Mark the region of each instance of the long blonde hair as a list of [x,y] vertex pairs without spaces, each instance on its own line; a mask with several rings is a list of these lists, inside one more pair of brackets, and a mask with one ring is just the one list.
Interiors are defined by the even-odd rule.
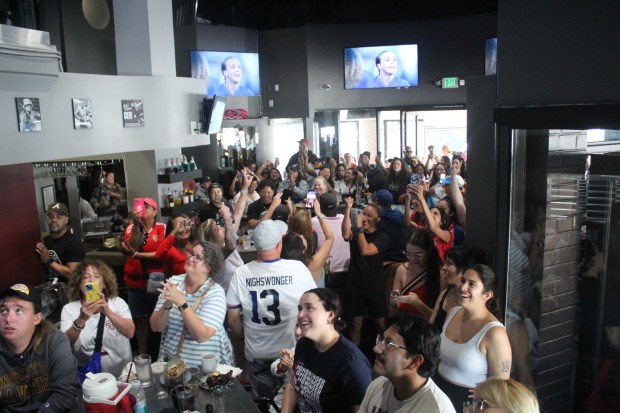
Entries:
[[310,212],[303,208],[297,208],[293,214],[289,221],[289,229],[290,231],[302,236],[306,241],[307,247],[305,256],[309,260],[312,256],[315,250],[314,239],[312,233],[312,225]]
[[517,381],[512,379],[508,379],[490,378],[477,386],[475,390],[476,397],[482,398],[488,402],[490,406],[502,409],[506,413],[539,413],[539,405],[536,397],[534,393],[524,385]]

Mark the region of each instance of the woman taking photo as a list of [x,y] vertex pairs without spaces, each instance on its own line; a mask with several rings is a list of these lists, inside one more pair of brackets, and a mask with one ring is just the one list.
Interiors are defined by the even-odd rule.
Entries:
[[201,242],[191,246],[186,259],[186,274],[174,276],[162,284],[156,308],[150,319],[152,331],[164,332],[159,355],[159,360],[167,360],[171,356],[177,356],[189,366],[201,367],[201,355],[207,353],[218,354],[221,363],[233,365],[232,347],[223,325],[226,312],[225,294],[223,288],[213,280],[212,275],[219,273],[222,265],[222,255],[220,247],[210,242]]
[[440,352],[441,361],[438,368],[438,374],[435,381],[450,399],[456,409],[461,409],[463,404],[468,398],[470,389],[490,377],[506,379],[510,377],[512,358],[511,348],[505,328],[496,316],[497,306],[495,298],[496,276],[490,267],[478,264],[465,271],[458,289],[458,304],[448,314],[442,330]]
[[371,381],[371,373],[368,360],[355,345],[340,334],[341,323],[340,316],[341,307],[337,294],[329,289],[318,288],[307,291],[300,297],[298,320],[301,330],[301,337],[297,343],[295,350],[293,373],[289,375],[289,384],[286,386],[282,406],[282,413],[293,413],[296,407],[302,412],[353,412],[357,410]]
[[[135,328],[129,308],[125,301],[118,296],[116,277],[109,266],[98,260],[85,259],[78,266],[71,275],[68,287],[68,296],[71,301],[62,308],[60,329],[66,333],[79,366],[84,366],[90,362],[94,349],[100,317],[105,316],[102,346],[101,368],[103,372],[112,373],[116,378],[120,375],[125,365],[131,361],[132,355],[130,340],[134,334]],[[92,283],[94,290],[99,291],[99,296],[90,300],[86,299],[86,283]]]
[[123,247],[127,255],[127,259],[124,268],[124,282],[127,287],[128,303],[134,320],[136,341],[139,354],[149,354],[149,337],[150,329],[148,320],[154,309],[157,299],[156,295],[147,293],[147,282],[148,274],[156,272],[164,272],[163,264],[156,256],[156,252],[163,243],[165,236],[165,225],[156,221],[158,206],[152,198],[144,198],[144,215],[133,212],[133,223],[125,228]]
[[154,256],[164,262],[164,274],[168,277],[185,273],[185,263],[187,253],[195,238],[194,222],[185,214],[178,214],[171,217],[166,228],[166,236],[164,240],[158,248]]
[[397,268],[391,294],[391,304],[396,306],[402,311],[419,315],[428,321],[440,290],[440,281],[439,274],[441,262],[431,234],[425,229],[415,229],[407,241],[404,253],[406,261]]
[[[325,274],[324,267],[325,263],[329,257],[334,241],[334,234],[325,219],[325,215],[321,213],[320,203],[316,200],[313,205],[315,215],[318,219],[325,238],[325,240],[314,254],[308,255],[309,246],[314,245],[315,236],[312,236],[313,243],[309,244],[305,236],[295,231],[292,226],[284,238],[281,258],[286,259],[293,259],[303,262],[308,268],[317,286],[324,287],[325,283]],[[305,220],[310,224],[310,231],[312,231],[310,214],[302,209],[298,209],[292,217],[305,216]]]

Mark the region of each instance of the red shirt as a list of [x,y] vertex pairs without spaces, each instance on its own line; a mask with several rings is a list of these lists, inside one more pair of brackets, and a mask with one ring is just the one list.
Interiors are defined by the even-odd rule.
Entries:
[[156,252],[156,257],[164,262],[164,272],[168,278],[173,275],[178,275],[185,274],[185,265],[187,250],[186,248],[182,251],[175,246],[176,242],[175,238],[170,233],[160,245]]
[[[124,281],[128,288],[146,289],[148,274],[152,272],[163,272],[163,264],[157,260],[142,260],[128,256],[124,269]],[[161,223],[155,223],[153,228],[149,232],[148,237],[144,246],[141,252],[155,252],[161,244],[163,244],[166,226]],[[130,224],[125,230],[124,239],[125,243],[129,242],[134,224]],[[147,268],[143,268],[142,262]]]

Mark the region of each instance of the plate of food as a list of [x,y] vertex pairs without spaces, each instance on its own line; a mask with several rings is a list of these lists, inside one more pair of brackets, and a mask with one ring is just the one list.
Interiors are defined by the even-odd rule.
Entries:
[[214,390],[219,387],[226,387],[230,389],[234,389],[235,382],[232,381],[233,375],[233,371],[232,369],[225,373],[221,373],[220,371],[216,370],[207,375],[202,377],[199,381],[199,386],[204,389],[210,391]]

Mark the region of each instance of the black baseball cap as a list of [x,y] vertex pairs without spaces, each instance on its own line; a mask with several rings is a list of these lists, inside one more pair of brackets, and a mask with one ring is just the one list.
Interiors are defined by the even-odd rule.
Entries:
[[32,286],[27,284],[15,284],[10,287],[3,290],[0,294],[0,301],[7,297],[17,297],[22,299],[33,303],[35,312],[37,313],[41,311],[42,305],[41,300],[41,296],[39,290]]

